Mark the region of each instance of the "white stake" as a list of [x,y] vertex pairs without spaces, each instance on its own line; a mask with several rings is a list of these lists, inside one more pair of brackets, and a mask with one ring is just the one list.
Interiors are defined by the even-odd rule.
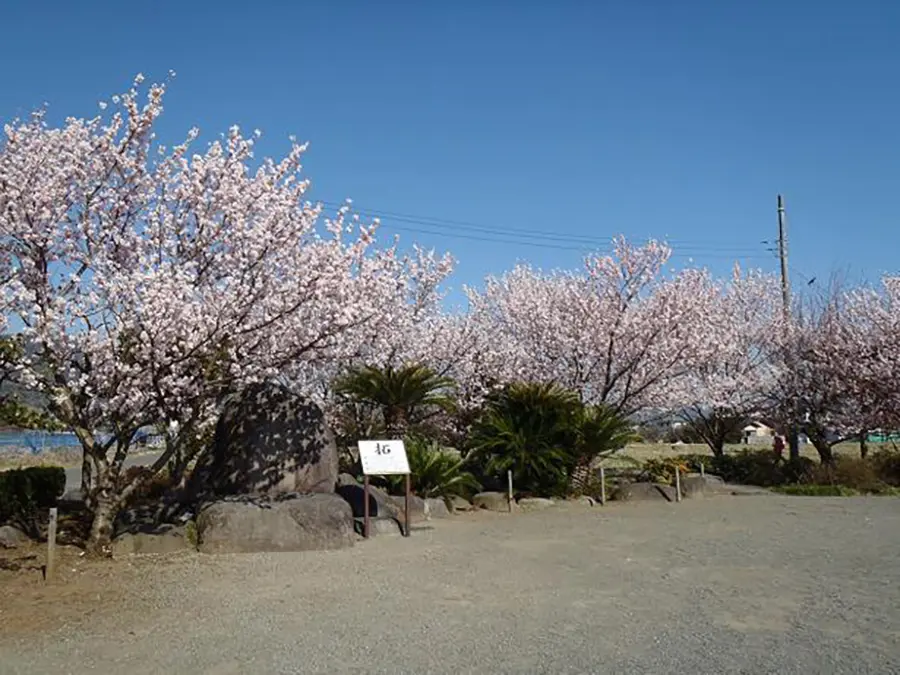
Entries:
[[57,518],[58,512],[56,507],[50,508],[47,540],[48,544],[46,571],[46,580],[48,581],[53,578],[55,571],[55,554],[57,523]]
[[508,469],[508,504],[509,512],[511,513],[513,509],[513,480],[512,471]]
[[681,487],[680,468],[676,466],[675,469],[675,474],[676,502],[681,502],[682,498]]
[[605,506],[606,502],[606,497],[605,474],[605,468],[601,466],[600,469],[600,476],[601,486],[600,499],[601,505]]

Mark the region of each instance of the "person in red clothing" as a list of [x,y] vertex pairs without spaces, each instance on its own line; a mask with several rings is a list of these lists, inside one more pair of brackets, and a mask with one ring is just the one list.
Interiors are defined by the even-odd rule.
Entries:
[[785,444],[784,439],[781,435],[775,435],[773,443],[773,450],[775,454],[777,459],[783,459],[783,453],[785,448]]

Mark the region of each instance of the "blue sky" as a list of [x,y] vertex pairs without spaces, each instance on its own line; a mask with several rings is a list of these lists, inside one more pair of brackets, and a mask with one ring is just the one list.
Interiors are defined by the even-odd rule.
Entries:
[[[264,130],[263,154],[284,153],[290,133],[311,142],[306,164],[316,198],[332,202],[352,196],[359,209],[411,215],[385,219],[384,232],[453,252],[460,262],[455,283],[472,283],[524,260],[545,268],[577,266],[585,246],[603,246],[614,234],[671,239],[679,257],[724,273],[735,259],[775,271],[778,263],[761,241],[775,238],[775,194],[786,194],[794,284],[838,270],[874,279],[882,272],[900,272],[900,88],[900,3],[654,1],[628,2],[486,2],[151,3],[13,2],[3,8],[4,39],[0,44],[0,118],[7,120],[48,102],[52,119],[95,114],[97,101],[125,88],[138,71],[155,80],[176,69],[160,131],[165,141],[175,141],[196,124],[207,139],[235,124]],[[554,235],[554,239],[502,233],[519,229]],[[470,224],[465,230],[445,221]]]

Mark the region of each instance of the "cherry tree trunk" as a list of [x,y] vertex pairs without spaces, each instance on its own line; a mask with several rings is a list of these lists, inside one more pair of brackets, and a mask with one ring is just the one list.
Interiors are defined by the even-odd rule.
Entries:
[[87,452],[83,452],[83,458],[81,476],[81,490],[85,504],[89,507],[91,506],[90,499],[92,492],[93,483],[91,459]]
[[120,494],[117,488],[116,472],[109,466],[103,463],[100,469],[94,477],[94,488],[91,494],[90,507],[92,520],[88,539],[86,543],[86,551],[93,556],[104,556],[109,554],[109,547],[114,531],[114,522],[119,510],[121,502]]
[[719,438],[715,438],[708,442],[708,444],[713,453],[714,457],[722,457],[724,454],[724,450],[725,440],[723,436]]
[[832,445],[823,439],[817,439],[812,442],[819,455],[821,463],[825,465],[834,465],[834,457]]
[[103,556],[108,555],[109,547],[112,538],[114,521],[118,511],[118,502],[114,499],[102,496],[95,500],[89,538],[86,544],[86,549],[89,555],[96,556]]

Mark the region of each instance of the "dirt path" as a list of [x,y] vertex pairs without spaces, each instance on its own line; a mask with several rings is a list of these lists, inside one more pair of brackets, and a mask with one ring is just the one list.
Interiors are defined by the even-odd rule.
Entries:
[[[58,610],[47,621],[19,620],[35,588],[19,593],[15,616],[5,608],[0,641],[0,669],[4,674],[61,672],[196,673],[695,673],[883,673],[900,671],[900,500],[881,498],[722,497],[676,504],[567,507],[539,513],[461,518],[416,531],[411,539],[381,538],[338,552],[205,557],[194,553],[163,559],[135,559],[74,574],[66,588],[72,612]],[[30,612],[42,616],[52,604],[51,590]]]

